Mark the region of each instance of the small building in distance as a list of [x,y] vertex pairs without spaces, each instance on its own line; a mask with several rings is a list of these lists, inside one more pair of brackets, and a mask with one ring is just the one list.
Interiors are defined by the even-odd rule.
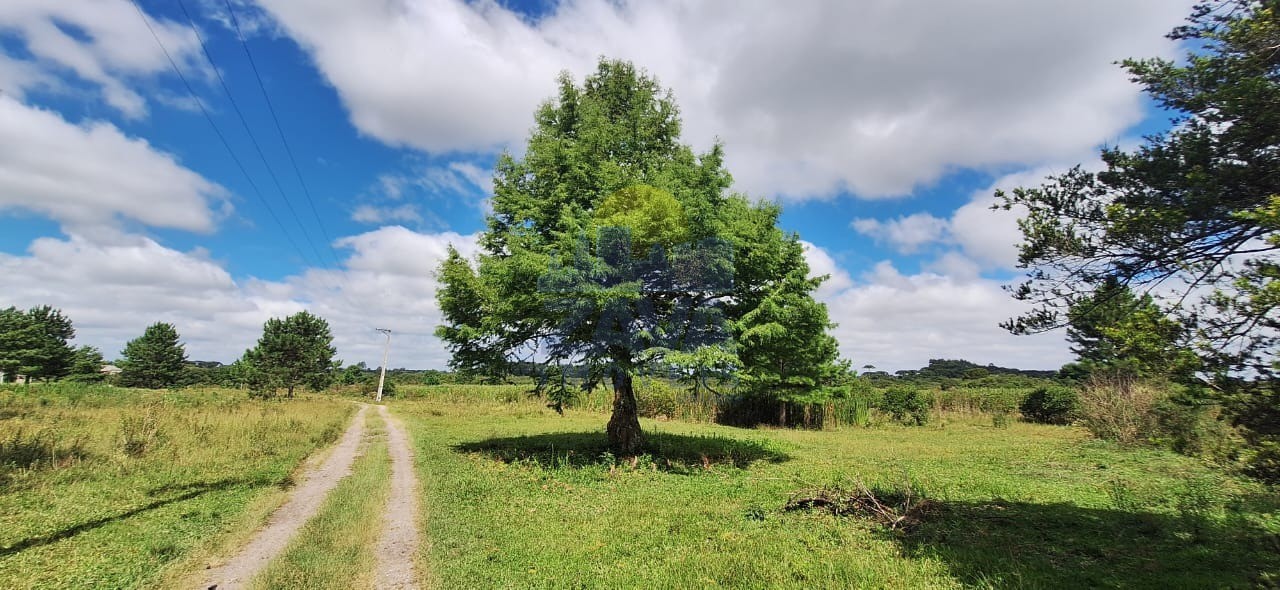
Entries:
[[100,369],[100,373],[106,376],[112,376],[119,375],[122,371],[122,369],[114,365],[110,364],[106,364]]

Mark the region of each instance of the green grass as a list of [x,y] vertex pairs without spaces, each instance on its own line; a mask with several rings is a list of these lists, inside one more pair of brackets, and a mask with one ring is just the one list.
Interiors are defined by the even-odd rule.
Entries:
[[0,475],[0,586],[7,588],[122,588],[164,585],[168,570],[180,566],[197,568],[199,558],[257,525],[290,482],[290,475],[306,455],[336,440],[352,410],[350,403],[320,399],[288,403],[248,401],[242,391],[225,390],[147,391],[118,388],[56,386],[0,389]]
[[[834,431],[744,430],[706,424],[643,421],[653,443],[649,453],[632,462],[607,455],[603,439],[604,415],[572,411],[561,418],[534,400],[500,401],[492,394],[443,394],[396,402],[415,440],[430,546],[423,559],[444,588],[670,587],[800,588],[827,587],[949,588],[962,587],[1249,587],[1280,570],[1280,499],[1251,482],[1223,476],[1194,460],[1163,451],[1125,449],[1088,439],[1081,429],[1016,423],[993,429],[989,417],[948,415],[928,427],[847,428]],[[928,520],[908,533],[888,531],[870,522],[818,512],[782,510],[793,494],[822,487],[853,487],[856,481],[891,490],[906,478],[922,488],[939,506]]]
[[367,424],[361,454],[353,465],[352,474],[342,480],[325,501],[317,515],[307,522],[282,555],[272,562],[251,584],[252,588],[347,589],[372,587],[375,557],[374,552],[383,523],[383,509],[386,504],[390,488],[390,462],[385,429],[375,410],[367,414]]

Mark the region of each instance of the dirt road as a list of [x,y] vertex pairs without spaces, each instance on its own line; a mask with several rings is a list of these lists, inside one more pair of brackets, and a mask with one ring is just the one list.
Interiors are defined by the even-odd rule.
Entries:
[[391,417],[385,406],[379,406],[378,410],[385,423],[388,435],[388,446],[392,461],[391,492],[385,511],[383,532],[377,548],[378,559],[375,580],[377,589],[414,590],[418,588],[414,568],[414,558],[418,551],[419,537],[417,522],[418,510],[416,477],[414,472],[412,451],[408,438],[398,421]]
[[331,453],[320,466],[304,475],[285,503],[271,515],[265,527],[234,556],[221,565],[210,570],[202,587],[219,590],[232,590],[246,587],[249,580],[273,559],[280,554],[303,525],[316,514],[327,495],[351,470],[364,432],[365,416],[368,406],[362,404],[351,424]]

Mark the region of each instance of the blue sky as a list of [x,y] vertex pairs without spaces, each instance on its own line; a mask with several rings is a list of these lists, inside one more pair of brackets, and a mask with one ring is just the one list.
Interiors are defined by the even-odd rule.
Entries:
[[[685,120],[685,140],[699,150],[724,141],[736,191],[784,203],[783,225],[809,243],[810,266],[833,277],[818,294],[829,305],[843,353],[858,365],[911,369],[932,358],[959,358],[1031,368],[1054,368],[1069,359],[1061,334],[1015,339],[995,325],[1020,309],[999,289],[1019,276],[1014,266],[1015,214],[989,211],[993,188],[1027,184],[1078,163],[1094,167],[1099,145],[1125,145],[1168,124],[1112,62],[1130,56],[1175,56],[1176,47],[1161,37],[1188,12],[1185,3],[1087,1],[1051,6],[1012,0],[963,9],[946,2],[857,6],[819,1],[788,7],[766,2],[470,2],[423,0],[371,4],[324,0],[231,1],[287,143],[287,152],[223,0],[139,1],[161,43],[127,0],[9,0],[0,7],[0,255],[0,305],[54,304],[76,321],[79,343],[100,346],[109,358],[154,320],[177,324],[192,358],[231,361],[253,343],[264,320],[307,308],[331,320],[341,358],[378,364],[380,326],[397,330],[392,366],[441,368],[448,355],[430,333],[439,320],[431,271],[449,242],[471,252],[483,219],[492,162],[503,149],[519,153],[537,103],[550,97],[560,70],[582,79],[600,55],[631,59],[673,90]],[[165,57],[163,43],[248,174],[242,173]],[[218,79],[220,74],[263,152],[258,152]]]

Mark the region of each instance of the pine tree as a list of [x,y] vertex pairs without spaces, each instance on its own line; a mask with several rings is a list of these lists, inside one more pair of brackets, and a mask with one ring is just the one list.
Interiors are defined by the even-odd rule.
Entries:
[[147,328],[142,336],[127,343],[122,353],[123,357],[119,382],[126,387],[157,388],[175,387],[181,384],[183,369],[186,358],[184,346],[179,340],[179,334],[171,323],[157,322]]
[[270,397],[280,388],[286,389],[286,397],[292,398],[297,386],[305,384],[316,390],[328,387],[334,371],[333,356],[336,351],[332,346],[332,336],[327,321],[305,311],[281,319],[273,318],[264,323],[263,334],[255,348],[246,351],[242,360],[242,377],[254,395]]

